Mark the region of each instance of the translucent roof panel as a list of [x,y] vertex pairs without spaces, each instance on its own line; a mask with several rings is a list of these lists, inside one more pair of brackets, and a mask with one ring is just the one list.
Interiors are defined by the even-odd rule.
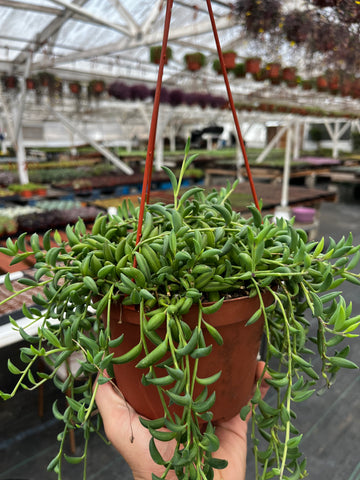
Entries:
[[[0,75],[13,74],[19,77],[30,76],[46,70],[63,80],[73,80],[87,81],[94,78],[100,78],[108,84],[118,79],[132,84],[145,82],[153,87],[158,75],[158,66],[149,61],[150,47],[162,43],[167,0],[0,0]],[[206,0],[174,0],[168,44],[174,54],[164,70],[163,84],[167,86],[224,93],[224,81],[212,68],[214,60],[218,57],[208,12]],[[235,15],[234,6],[237,2],[211,0],[212,7],[222,48],[236,50],[238,63],[250,56],[260,56],[264,67],[270,62],[280,62],[282,66],[296,66],[299,77],[313,79],[331,67],[321,53],[313,52],[310,58],[303,47],[292,44],[279,35],[272,35],[264,32],[255,39],[248,34],[244,20]],[[317,102],[318,96],[304,91],[255,81],[248,76],[240,80],[231,74],[233,90],[241,101],[241,96],[289,98],[295,101],[311,95]],[[207,56],[207,64],[201,71],[194,73],[187,71],[184,61],[184,54],[200,50]],[[282,0],[281,4],[283,11],[302,8],[314,8],[314,3],[307,0]],[[360,27],[352,24],[347,30],[360,32]]]
[[[63,69],[66,75],[71,70],[74,75],[95,74],[110,76],[137,76],[131,69],[139,70],[139,62],[146,64],[141,70],[140,79],[147,70],[150,80],[154,80],[155,67],[149,65],[149,47],[162,42],[166,2],[161,0],[76,0],[72,2],[65,0],[48,1],[44,0],[0,2],[0,71],[11,72],[21,75],[25,70],[28,59],[31,57],[31,71],[35,72],[44,69],[55,69],[60,76]],[[183,68],[182,59],[185,50],[201,49],[208,53],[214,52],[215,44],[209,42],[208,34],[211,28],[205,0],[182,0],[174,2],[169,44],[175,50],[173,68]],[[227,16],[231,10],[231,6],[227,2],[215,1],[213,7],[216,19],[221,21],[221,31],[226,27],[232,26],[232,20]]]

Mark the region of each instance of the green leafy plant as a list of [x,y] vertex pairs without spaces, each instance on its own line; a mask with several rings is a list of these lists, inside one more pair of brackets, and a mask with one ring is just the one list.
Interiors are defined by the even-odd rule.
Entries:
[[212,66],[213,70],[219,74],[221,73],[221,64],[219,59],[215,59],[212,64]]
[[[161,56],[162,46],[158,45],[160,46],[151,46],[150,49],[150,62],[152,63],[159,64]],[[167,61],[172,59],[172,51],[171,47],[166,47],[166,54],[165,52],[166,58],[165,63],[167,63]]]
[[241,78],[245,77],[246,73],[245,63],[238,63],[234,66],[236,67],[232,70],[235,76],[236,77]]
[[[252,436],[257,479],[306,477],[306,462],[300,450],[301,436],[296,425],[293,403],[305,401],[318,389],[330,386],[340,368],[358,368],[348,358],[349,346],[337,351],[337,346],[348,337],[352,337],[360,322],[360,315],[352,316],[352,304],[346,302],[338,288],[345,281],[360,285],[359,274],[352,273],[360,259],[360,246],[352,246],[352,234],[336,243],[332,238],[326,249],[324,240],[308,242],[306,231],[295,228],[294,222],[262,215],[255,206],[249,206],[249,219],[232,210],[230,200],[236,184],[206,193],[197,185],[182,193],[181,186],[185,172],[192,162],[188,142],[184,161],[178,178],[166,167],[173,189],[173,204],[146,204],[141,239],[135,242],[140,208],[125,200],[114,215],[99,214],[89,234],[81,218],[74,227],[66,227],[67,241],[55,232],[56,247],[51,245],[51,231],[45,233],[41,247],[37,233],[31,236],[30,247],[26,246],[24,233],[14,241],[8,239],[0,251],[14,257],[13,264],[34,254],[36,259],[34,279],[24,278],[19,280],[25,288],[15,292],[8,274],[4,280],[10,295],[0,305],[25,291],[42,286],[42,294],[33,295],[35,306],[23,306],[23,312],[30,322],[40,321],[37,335],[31,336],[10,317],[11,322],[29,345],[20,349],[21,364],[8,363],[9,370],[20,378],[11,393],[0,392],[4,400],[12,398],[20,387],[34,389],[50,379],[67,395],[68,407],[60,412],[55,402],[53,409],[55,417],[64,422],[64,430],[58,437],[60,444],[59,452],[48,467],[61,477],[62,458],[74,463],[85,461],[90,432],[100,432],[101,420],[95,410],[95,395],[99,384],[112,380],[117,365],[136,360],[138,369],[142,370],[144,387],[155,385],[163,414],[157,418],[140,420],[152,435],[149,447],[153,460],[164,466],[163,479],[173,469],[179,479],[213,478],[214,469],[225,468],[226,459],[216,459],[218,440],[211,419],[220,372],[208,378],[198,378],[197,367],[212,356],[212,345],[222,344],[221,333],[208,321],[229,297],[245,296],[258,298],[259,306],[246,325],[255,325],[263,315],[267,347],[265,371],[271,375],[268,381],[276,392],[276,403],[271,405],[261,398],[258,386],[252,399],[241,410],[242,419],[252,411]],[[110,330],[112,304],[122,308],[135,307],[139,313],[138,345],[116,357],[112,348],[123,343],[127,333],[113,338]],[[69,429],[84,430],[85,443],[83,456],[69,457],[64,452],[64,441]],[[76,374],[70,371],[66,382],[60,382],[55,373],[75,351],[84,354]],[[154,439],[176,442],[173,457],[165,462],[155,445]],[[33,371],[39,357],[50,365],[50,373]],[[185,314],[195,307],[197,321],[193,327],[185,322]],[[317,323],[317,334],[313,338],[309,333],[310,322]],[[315,371],[312,358],[320,358],[321,370]],[[80,387],[74,381],[81,373],[86,379]],[[181,413],[173,413],[169,404],[175,404]],[[269,305],[262,299],[268,294],[272,300]],[[195,397],[195,386],[199,386],[201,393]],[[159,335],[159,327],[165,328],[165,335]],[[160,365],[165,375],[155,373]],[[209,394],[210,386],[215,386],[215,393]],[[105,368],[112,378],[104,376]],[[260,440],[268,442],[264,449]]]
[[15,219],[7,216],[5,215],[0,215],[0,237],[4,235],[8,235],[16,233],[18,227]]
[[17,192],[17,193],[25,191],[35,191],[39,189],[44,188],[44,185],[30,182],[31,183],[21,184],[12,184],[8,186],[8,189],[13,192]]
[[93,79],[88,83],[87,90],[88,98],[91,99],[92,97],[99,98],[104,92],[106,88],[105,82],[103,80],[97,79]]
[[[184,55],[184,61],[186,65],[190,64],[191,68],[189,69],[195,69],[203,67],[206,63],[206,56],[201,52],[194,52],[192,53],[188,53]],[[195,64],[199,66],[195,68],[195,67],[191,64]]]

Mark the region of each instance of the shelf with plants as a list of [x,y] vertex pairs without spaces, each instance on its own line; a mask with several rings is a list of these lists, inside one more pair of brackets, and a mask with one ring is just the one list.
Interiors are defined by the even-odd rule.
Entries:
[[47,192],[47,186],[43,184],[38,184],[30,182],[31,183],[21,184],[12,184],[8,186],[8,189],[22,197],[31,197],[35,195],[45,196]]

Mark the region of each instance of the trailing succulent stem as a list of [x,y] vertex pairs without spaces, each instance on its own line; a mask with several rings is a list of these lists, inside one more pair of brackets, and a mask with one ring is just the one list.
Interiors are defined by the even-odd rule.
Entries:
[[[16,291],[8,274],[4,281],[10,295],[0,305],[25,291],[33,290],[33,307],[23,306],[23,313],[31,324],[38,322],[37,335],[30,335],[11,318],[11,323],[29,345],[20,349],[21,367],[9,362],[9,369],[19,379],[11,393],[0,392],[3,399],[13,398],[19,387],[33,389],[51,379],[66,396],[67,404],[62,413],[55,402],[53,409],[55,417],[64,422],[64,431],[59,436],[59,453],[48,466],[61,477],[61,458],[73,463],[85,462],[87,443],[91,432],[101,433],[101,420],[96,412],[95,397],[97,385],[113,380],[104,374],[105,369],[112,378],[114,366],[137,359],[137,368],[143,372],[142,384],[156,386],[163,412],[159,419],[140,419],[152,436],[149,449],[154,462],[164,467],[163,479],[173,470],[179,479],[212,479],[215,470],[224,468],[227,461],[215,457],[219,443],[212,420],[212,408],[216,400],[215,393],[208,393],[221,375],[220,371],[203,379],[199,374],[199,366],[223,340],[219,332],[205,317],[221,308],[226,299],[236,296],[258,296],[260,306],[247,322],[249,326],[264,317],[264,334],[267,342],[266,371],[271,376],[267,380],[275,392],[266,402],[260,395],[260,379],[253,398],[240,412],[243,419],[252,411],[251,434],[257,463],[256,479],[296,479],[306,477],[306,462],[300,451],[301,434],[297,429],[293,404],[304,401],[325,384],[330,387],[339,368],[357,368],[348,358],[349,346],[337,351],[337,346],[345,339],[353,336],[360,322],[360,315],[352,316],[352,304],[347,302],[338,289],[344,280],[360,286],[359,274],[353,272],[360,259],[360,246],[352,246],[352,234],[336,243],[332,238],[326,249],[324,240],[309,242],[305,231],[295,228],[294,222],[264,216],[252,205],[246,218],[231,209],[231,195],[237,184],[208,192],[197,186],[183,192],[182,180],[192,160],[187,144],[185,159],[178,179],[167,169],[174,192],[174,204],[155,203],[146,206],[140,242],[136,244],[136,236],[139,208],[125,199],[115,215],[99,214],[89,232],[82,220],[66,228],[66,240],[57,232],[45,232],[41,245],[38,234],[32,234],[29,246],[24,233],[15,240],[8,239],[1,252],[13,257],[12,264],[34,255],[36,262],[34,279],[19,279],[24,288]],[[110,308],[113,303],[137,306],[140,316],[139,343],[116,358],[111,349],[121,344],[126,334],[112,339],[110,333]],[[85,452],[79,457],[65,456],[64,439],[69,430],[82,427],[85,438]],[[171,459],[163,459],[153,439],[174,442],[174,452]],[[198,308],[197,321],[192,326],[183,319],[193,306]],[[69,358],[74,352],[80,356],[76,373],[68,367]],[[36,372],[35,362],[40,358],[51,367],[48,372]],[[55,374],[62,364],[67,366],[68,376],[64,383]],[[274,301],[269,306],[262,300],[267,291]],[[311,336],[310,327],[316,322],[316,336]],[[317,368],[313,358],[319,358],[321,366]]]

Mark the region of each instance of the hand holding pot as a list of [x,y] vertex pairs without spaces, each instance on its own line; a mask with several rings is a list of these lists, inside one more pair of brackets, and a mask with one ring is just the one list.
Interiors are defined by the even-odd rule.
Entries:
[[[109,440],[124,458],[132,470],[135,480],[149,480],[151,473],[161,476],[164,471],[164,467],[155,464],[151,458],[148,447],[151,436],[148,430],[141,425],[136,411],[125,400],[121,394],[113,389],[109,382],[99,386],[96,395],[96,402],[103,420],[106,434]],[[223,470],[215,470],[215,480],[244,480],[246,468],[247,438],[247,422],[241,420],[239,414],[230,420],[223,422],[219,422],[216,426],[216,433],[220,441],[220,446],[215,456],[228,460],[228,466]],[[173,454],[173,442],[157,442],[157,446],[164,459],[170,459]],[[261,377],[264,367],[264,362],[258,362],[256,374],[256,381]],[[269,387],[264,380],[261,385],[261,394],[263,399]],[[172,480],[177,478],[174,472],[169,472],[167,479]]]

